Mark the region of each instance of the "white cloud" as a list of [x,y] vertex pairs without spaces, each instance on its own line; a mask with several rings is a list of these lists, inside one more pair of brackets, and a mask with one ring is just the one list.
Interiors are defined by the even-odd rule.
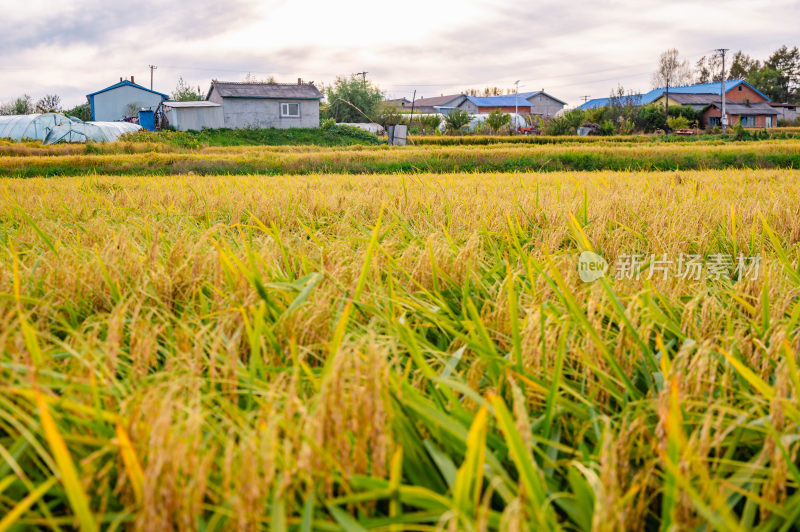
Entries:
[[205,88],[211,78],[241,79],[246,72],[291,81],[299,77],[327,83],[339,75],[364,70],[391,95],[428,95],[490,85],[509,87],[515,79],[522,79],[527,90],[543,88],[574,105],[582,95],[605,96],[619,83],[630,89],[647,90],[652,67],[660,50],[676,47],[693,62],[721,45],[762,58],[782,44],[797,45],[796,19],[800,18],[800,5],[794,1],[673,2],[641,1],[560,3],[552,0],[502,6],[488,1],[414,0],[399,4],[358,0],[307,2],[236,0],[224,2],[205,0],[174,0],[168,4],[152,0],[114,2],[29,0],[6,6],[0,25],[0,102],[26,92],[35,96],[57,92],[67,104],[80,103],[84,95],[133,74],[140,83],[149,82],[148,63],[158,64],[155,89],[170,92],[180,76]]

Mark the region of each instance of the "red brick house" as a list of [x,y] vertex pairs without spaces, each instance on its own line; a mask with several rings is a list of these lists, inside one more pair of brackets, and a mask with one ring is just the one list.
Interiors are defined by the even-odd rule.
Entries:
[[[721,125],[721,96],[722,90],[721,81],[675,87],[654,89],[647,93],[631,96],[636,105],[665,105],[668,101],[670,106],[689,106],[701,112],[701,127],[706,128]],[[726,80],[725,85],[725,96],[726,112],[730,127],[740,122],[745,127],[763,128],[776,126],[779,111],[770,105],[771,100],[764,94],[744,80]],[[582,109],[590,109],[609,105],[610,98],[591,100],[578,108]]]
[[[745,127],[763,128],[776,126],[778,112],[769,105],[770,99],[765,95],[743,80],[731,80],[729,90],[726,86],[726,113],[728,117],[728,124],[732,126],[740,122]],[[709,105],[702,114],[703,127],[712,127],[720,125],[721,111],[721,104],[717,101]]]
[[[777,118],[778,112],[765,101],[753,102],[747,101],[739,103],[729,99],[726,102],[726,113],[728,117],[728,124],[732,126],[740,122],[743,127],[762,128],[768,128],[777,126]],[[711,104],[702,112],[702,125],[704,128],[721,126],[721,104],[719,101]]]

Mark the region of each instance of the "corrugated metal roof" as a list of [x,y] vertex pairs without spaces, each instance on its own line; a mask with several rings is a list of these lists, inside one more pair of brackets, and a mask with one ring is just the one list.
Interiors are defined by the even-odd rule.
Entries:
[[[740,103],[726,103],[726,113],[733,115],[776,115],[779,113],[771,106],[765,102],[752,103],[748,105]],[[713,106],[718,108],[722,105],[718,103],[714,103]]]
[[518,105],[520,107],[530,107],[531,103],[520,93],[516,99],[514,95],[493,96],[487,97],[478,97],[468,96],[466,99],[478,106],[487,107],[502,107]]
[[124,80],[113,85],[92,93],[86,95],[87,98],[90,98],[98,94],[115,89],[119,87],[126,86],[130,86],[139,89],[162,96],[164,100],[170,97],[166,94],[165,94],[149,89],[145,87],[132,82],[128,80]]
[[312,84],[290,84],[268,83],[226,82],[212,82],[209,95],[215,88],[222,98],[260,98],[275,99],[279,98],[296,99],[320,99],[323,97],[319,90]]
[[220,107],[221,105],[217,103],[208,101],[167,101],[163,102],[164,107],[165,106],[176,108],[205,107]]
[[[585,110],[599,108],[609,106],[611,98],[594,98],[596,99],[591,99],[586,102],[578,107],[578,109]],[[641,100],[643,95],[639,94],[634,94],[632,95],[627,95],[622,98],[622,100],[630,99],[633,103],[633,105],[640,105]]]
[[525,99],[529,98],[536,95],[542,94],[563,105],[567,105],[567,103],[549,94],[542,90],[543,91],[537,91],[526,93],[519,93],[522,94],[526,94]]
[[[680,94],[714,94],[719,95],[721,91],[721,82],[706,83],[672,87],[669,88],[670,97]],[[637,105],[646,105],[655,101],[666,93],[666,88],[657,88],[643,94],[634,96],[639,98]],[[610,98],[596,98],[588,101],[579,107],[579,109],[586,110],[609,105]],[[754,90],[768,101],[771,101],[768,97],[744,80],[726,80],[726,93],[739,85],[743,84]]]
[[515,106],[515,105],[528,107],[532,105],[528,100],[531,97],[542,94],[566,106],[566,103],[542,91],[534,91],[532,92],[521,92],[516,95],[510,94],[495,96],[482,97],[478,96],[467,96],[467,99],[476,105],[481,106],[492,107],[496,106],[498,107]]
[[460,94],[453,94],[449,95],[444,95],[437,97],[431,97],[427,98],[423,97],[416,99],[415,104],[418,106],[439,106],[444,105],[458,98],[463,96]]
[[[670,97],[674,94],[720,94],[721,90],[721,82],[706,83],[672,87],[669,88]],[[726,93],[738,86],[744,84],[762,96],[768,101],[772,101],[768,97],[744,80],[740,79],[738,80],[727,80],[725,85]],[[666,92],[666,88],[658,88],[650,91],[642,96],[641,104],[646,105],[656,100]]]
[[[682,105],[707,105],[713,103],[717,103],[721,101],[719,93],[715,94],[675,94],[670,91],[670,99]],[[726,104],[731,100],[726,99]]]

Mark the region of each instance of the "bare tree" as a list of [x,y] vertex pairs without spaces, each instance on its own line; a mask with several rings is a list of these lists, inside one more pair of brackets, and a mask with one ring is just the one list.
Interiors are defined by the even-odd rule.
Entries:
[[705,83],[721,81],[722,77],[721,66],[721,56],[716,54],[709,56],[704,56],[695,64],[694,79],[694,83]]
[[47,94],[41,98],[37,101],[35,106],[37,111],[45,113],[50,112],[56,112],[61,111],[61,102],[60,97],[56,94]]
[[692,72],[687,60],[680,58],[678,50],[673,48],[661,53],[659,57],[657,68],[652,77],[653,88],[661,88],[667,86],[674,86],[690,84],[692,81]]
[[17,98],[13,101],[0,105],[0,115],[20,115],[31,114],[35,112],[32,98],[29,95],[25,94],[22,96]]

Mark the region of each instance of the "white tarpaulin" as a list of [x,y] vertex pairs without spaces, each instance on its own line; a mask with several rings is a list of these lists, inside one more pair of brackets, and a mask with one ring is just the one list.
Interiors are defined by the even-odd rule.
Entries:
[[73,117],[68,117],[59,113],[0,116],[0,138],[9,138],[15,141],[28,140],[38,140],[45,144],[55,144],[60,142],[115,141],[123,134],[141,129],[139,125],[126,122],[85,122]]

